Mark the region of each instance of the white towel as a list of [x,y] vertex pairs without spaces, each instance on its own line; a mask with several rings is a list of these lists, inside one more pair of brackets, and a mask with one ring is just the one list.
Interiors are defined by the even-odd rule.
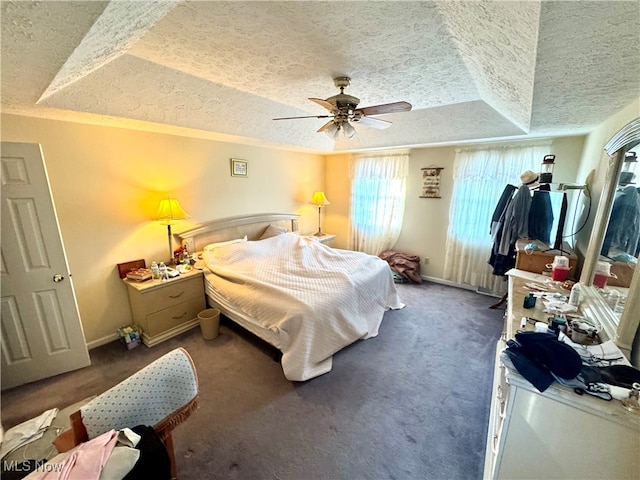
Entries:
[[39,416],[18,425],[10,429],[5,432],[0,451],[0,460],[18,448],[42,437],[47,428],[49,427],[59,411],[56,407],[44,412]]

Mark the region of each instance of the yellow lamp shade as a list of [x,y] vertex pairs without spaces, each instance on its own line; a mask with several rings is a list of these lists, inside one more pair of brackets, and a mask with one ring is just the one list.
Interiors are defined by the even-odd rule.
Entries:
[[314,205],[318,207],[322,207],[327,205],[330,204],[325,195],[324,192],[320,191],[315,191],[312,198],[310,204]]
[[175,220],[183,220],[190,217],[184,210],[176,199],[169,197],[160,201],[160,204],[153,220],[159,221],[165,225],[169,225],[173,224]]

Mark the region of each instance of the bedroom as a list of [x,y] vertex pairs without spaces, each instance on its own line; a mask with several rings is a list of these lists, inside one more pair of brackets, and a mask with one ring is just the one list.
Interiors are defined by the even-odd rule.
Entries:
[[[37,60],[48,66],[47,74],[33,65],[33,74],[23,76],[26,92],[16,92],[17,99],[24,99],[24,104],[15,104],[16,98],[4,98],[10,91],[3,83],[2,141],[41,143],[75,287],[86,340],[90,348],[114,340],[116,327],[131,321],[126,292],[114,271],[117,263],[137,258],[150,260],[162,257],[166,249],[166,229],[151,221],[159,200],[167,194],[177,197],[195,222],[247,213],[256,213],[256,204],[264,211],[301,213],[300,229],[307,233],[317,229],[316,209],[307,203],[315,190],[324,190],[332,204],[323,210],[323,229],[337,235],[334,246],[347,247],[348,195],[347,162],[350,146],[342,144],[341,150],[306,149],[297,144],[288,148],[261,145],[238,132],[222,134],[169,126],[158,120],[128,121],[111,117],[111,111],[102,104],[95,115],[82,114],[76,105],[54,117],[54,111],[62,110],[55,97],[47,106],[34,104],[56,74],[47,58],[57,58],[58,68],[67,58],[58,58],[43,47]],[[453,185],[453,161],[457,145],[478,144],[481,137],[497,140],[493,134],[469,139],[424,140],[411,148],[410,173],[404,228],[396,248],[431,259],[422,269],[426,277],[442,281],[448,209]],[[638,114],[639,102],[638,88],[621,83],[636,94],[610,92],[621,97],[601,99],[597,106],[607,113],[587,125],[553,139],[551,152],[559,158],[555,174],[561,181],[581,183],[593,167],[603,176],[602,144],[618,129]],[[402,85],[402,79],[390,80],[384,74],[372,93],[364,93],[374,73],[352,74],[354,78],[350,89],[368,104],[408,99],[395,85]],[[432,165],[442,166],[442,199],[418,199],[420,168]],[[295,86],[298,108],[313,109],[304,103],[309,96],[328,96],[335,93],[329,70],[312,85]],[[278,128],[309,138],[320,125],[299,122]],[[229,158],[239,158],[248,161],[248,178],[230,177]],[[69,39],[67,57],[71,52],[70,43],[79,42],[88,27],[77,24],[64,33]],[[446,114],[448,128],[459,125],[461,117],[454,112]],[[232,117],[227,121],[242,125],[250,121]],[[401,125],[400,117],[380,138]],[[375,97],[380,91],[386,96],[378,102]],[[94,85],[87,85],[89,94],[95,94]],[[525,135],[508,143],[527,140]],[[348,63],[332,68],[349,68]],[[40,43],[49,41],[35,35]],[[638,74],[625,72],[637,80]],[[7,75],[3,60],[3,77]],[[162,89],[152,83],[152,89]]]

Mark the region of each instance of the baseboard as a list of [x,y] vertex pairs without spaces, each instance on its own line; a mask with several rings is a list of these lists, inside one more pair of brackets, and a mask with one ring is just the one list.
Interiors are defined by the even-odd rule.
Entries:
[[476,288],[471,286],[458,284],[452,281],[446,280],[440,278],[421,275],[422,279],[430,282],[444,285],[463,289],[472,291],[476,292]]
[[503,295],[503,293],[498,293],[488,289],[485,287],[477,287],[476,292],[477,293],[483,295],[492,297],[497,298],[501,298]]
[[88,349],[90,350],[101,346],[116,340],[118,340],[118,336],[117,333],[114,333],[93,341],[86,344]]
[[480,287],[476,287],[468,285],[464,285],[456,283],[452,281],[445,280],[440,278],[421,275],[422,279],[430,282],[444,285],[463,289],[474,292],[480,294],[489,296],[497,298],[501,298],[502,294],[498,294],[489,291]]

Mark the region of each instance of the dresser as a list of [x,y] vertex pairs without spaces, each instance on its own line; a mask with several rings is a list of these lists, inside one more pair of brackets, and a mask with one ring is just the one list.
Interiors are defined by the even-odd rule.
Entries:
[[169,280],[150,280],[142,282],[138,282],[125,279],[127,287],[133,321],[142,328],[143,332],[141,337],[144,344],[150,347],[194,327],[199,325],[198,313],[206,308],[203,278],[203,274],[201,270],[194,269]]
[[[543,283],[548,277],[514,269],[508,272],[509,282],[508,306],[505,315],[504,330],[496,345],[492,397],[486,447],[484,479],[553,478],[638,478],[640,471],[640,412],[628,412],[618,400],[607,401],[588,395],[577,395],[574,391],[555,382],[548,389],[541,393],[516,371],[508,369],[500,360],[500,353],[507,347],[506,343],[520,328],[520,320],[524,316],[543,321],[547,317],[539,299],[534,309],[523,309],[523,299],[527,292],[525,284],[532,281]],[[533,331],[533,325],[528,323],[524,329]]]

